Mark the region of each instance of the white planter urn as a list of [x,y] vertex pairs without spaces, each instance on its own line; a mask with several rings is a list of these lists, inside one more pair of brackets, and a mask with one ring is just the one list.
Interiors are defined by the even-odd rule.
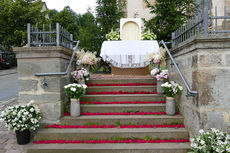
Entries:
[[157,80],[157,93],[159,94],[163,94],[163,91],[161,85],[164,84],[164,80]]
[[79,117],[80,115],[80,103],[79,99],[71,99],[70,110],[70,115],[73,117]]
[[175,115],[176,106],[174,97],[166,97],[166,114],[169,115]]
[[83,79],[77,81],[79,82],[77,83],[81,84],[85,84],[85,80]]

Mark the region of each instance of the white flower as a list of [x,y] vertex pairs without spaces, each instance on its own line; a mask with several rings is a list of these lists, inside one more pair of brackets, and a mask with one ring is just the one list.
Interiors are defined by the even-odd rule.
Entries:
[[200,130],[199,131],[200,134],[204,133],[204,130],[202,129]]
[[32,108],[31,107],[30,112],[34,112],[34,108]]
[[84,84],[82,85],[84,89],[88,88],[86,87],[88,86]]
[[71,91],[75,92],[76,90],[76,88],[70,88]]
[[202,140],[200,141],[201,145],[204,145],[206,143],[204,142],[206,141]]

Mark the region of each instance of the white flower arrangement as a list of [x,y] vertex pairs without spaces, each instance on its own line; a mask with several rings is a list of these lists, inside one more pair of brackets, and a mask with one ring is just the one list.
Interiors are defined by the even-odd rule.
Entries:
[[84,68],[80,68],[82,69],[71,72],[71,75],[73,75],[73,77],[76,81],[81,80],[85,79],[83,80],[88,81],[90,77],[90,73],[88,72],[89,71]]
[[213,128],[209,131],[200,130],[199,132],[199,135],[194,137],[190,139],[191,145],[191,151],[188,153],[230,153],[230,135],[226,132],[222,132],[217,129]]
[[95,65],[99,59],[100,58],[96,58],[96,52],[92,53],[94,52],[86,51],[86,52],[82,49],[81,51],[77,51],[76,53],[77,57],[77,65],[82,65],[87,67],[90,66],[88,67]]
[[159,81],[160,80],[164,80],[168,79],[169,74],[168,71],[169,70],[164,69],[166,70],[162,70],[158,68],[154,68],[150,73],[151,76],[154,77]]
[[21,131],[28,130],[32,131],[39,127],[39,122],[41,118],[41,115],[40,110],[37,106],[33,104],[33,101],[31,101],[31,102],[25,105],[19,105],[12,107],[8,107],[3,111],[1,113],[0,117],[1,121],[5,122],[5,126],[10,130],[17,131]]
[[155,40],[157,37],[155,34],[150,31],[150,29],[149,29],[143,33],[142,36],[142,40]]
[[115,31],[112,29],[110,33],[106,34],[106,38],[108,41],[115,40],[119,40],[120,38],[119,32]]
[[169,81],[171,82],[167,82],[161,85],[163,92],[164,93],[166,97],[175,97],[176,95],[181,93],[183,89],[181,86],[173,81]]
[[77,84],[73,83],[75,84],[69,84],[65,86],[64,85],[66,95],[70,98],[78,99],[85,94],[85,93],[87,86],[88,85],[82,84]]

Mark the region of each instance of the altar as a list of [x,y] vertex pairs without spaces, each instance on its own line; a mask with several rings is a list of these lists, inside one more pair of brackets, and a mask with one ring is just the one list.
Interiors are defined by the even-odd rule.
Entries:
[[109,62],[112,66],[112,74],[117,75],[148,75],[149,73],[149,64],[150,64],[147,57],[147,54],[154,52],[156,53],[159,52],[159,46],[157,41],[153,40],[144,40],[146,41],[140,40],[125,40],[123,41],[104,41],[102,45],[101,51],[101,55],[100,55],[103,59],[105,61]]
[[141,27],[142,23],[141,19],[135,18],[126,18],[120,20],[120,39],[122,40],[116,41],[104,41],[102,45],[101,52],[100,56],[104,59],[103,60],[111,64],[112,74],[117,75],[148,75],[149,73],[149,65],[150,63],[148,58],[147,55],[151,53],[155,53],[159,52],[159,45],[157,41],[155,40],[140,40],[142,39],[141,32]]

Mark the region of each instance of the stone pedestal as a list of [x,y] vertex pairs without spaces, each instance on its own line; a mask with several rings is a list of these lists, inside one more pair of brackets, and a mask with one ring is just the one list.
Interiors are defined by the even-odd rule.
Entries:
[[177,101],[179,101],[180,111],[184,116],[186,126],[189,130],[191,135],[197,134],[200,129],[204,129],[217,128],[229,132],[230,122],[226,118],[227,114],[229,114],[229,120],[230,118],[230,100],[229,96],[230,86],[230,41],[230,34],[221,34],[213,35],[209,34],[211,35],[198,36],[187,41],[173,48],[171,52],[179,66],[182,72],[190,85],[192,89],[198,91],[198,95],[194,97],[190,97],[188,98],[185,96],[187,92],[185,87],[174,66],[169,65],[171,62],[168,58],[167,62],[167,66],[169,70],[170,80],[174,80],[183,86],[184,92]]
[[[39,77],[35,76],[36,73],[44,73],[61,72],[65,72],[68,64],[72,55],[72,51],[66,49],[62,47],[34,47],[26,48],[14,48],[14,53],[15,51],[18,64],[19,95],[19,103],[24,104],[29,102],[32,100],[39,106],[42,112],[42,122],[58,122],[60,118],[63,114],[64,108],[64,102],[68,101],[65,95],[63,86],[70,82],[70,74],[66,75],[53,76]],[[41,84],[44,80],[48,86],[45,87]]]

